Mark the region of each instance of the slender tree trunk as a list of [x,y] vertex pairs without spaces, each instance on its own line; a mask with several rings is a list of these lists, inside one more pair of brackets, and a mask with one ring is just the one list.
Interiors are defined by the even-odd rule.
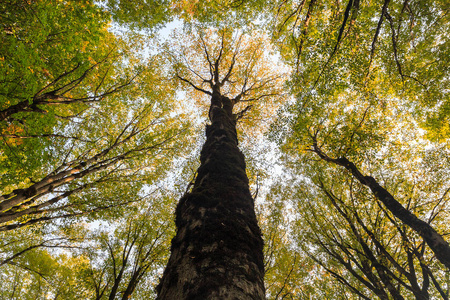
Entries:
[[232,113],[233,102],[216,91],[211,96],[210,120],[212,124],[207,126],[206,131],[207,138],[201,153],[201,163],[192,191],[181,198],[176,210],[176,221],[177,233],[172,241],[171,254],[169,261],[157,290],[159,300],[208,299],[240,299],[265,299],[263,253],[263,242],[254,211],[254,204],[249,189],[244,157],[238,148],[235,118]]
[[368,187],[372,192],[376,198],[380,200],[393,215],[420,235],[428,245],[435,255],[438,260],[450,270],[450,244],[428,223],[422,220],[405,208],[395,198],[372,177],[363,175],[353,162],[344,157],[338,158],[332,158],[326,155],[317,145],[317,141],[314,139],[313,151],[324,160],[344,167],[362,184]]
[[404,207],[385,189],[371,176],[363,176],[353,163],[344,158],[341,157],[342,165],[352,173],[356,179],[364,185],[368,186],[372,192],[393,214],[397,218],[414,230],[423,238],[430,248],[435,254],[436,258],[445,266],[450,269],[450,245],[430,224],[420,219]]

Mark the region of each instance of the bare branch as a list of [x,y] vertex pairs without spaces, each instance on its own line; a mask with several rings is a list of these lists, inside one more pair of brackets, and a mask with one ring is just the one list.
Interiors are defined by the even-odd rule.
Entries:
[[294,41],[294,44],[296,48],[297,55],[296,64],[296,70],[297,74],[299,72],[300,58],[302,52],[303,44],[307,36],[308,32],[308,28],[310,21],[312,17],[313,10],[316,0],[311,0],[308,9],[304,22],[303,27],[301,34],[300,42],[298,43],[293,33],[292,37]]
[[[247,112],[248,111],[253,107],[253,105],[249,105],[247,106],[242,110],[235,115],[235,120],[238,121],[242,118],[244,117],[244,116]],[[256,191],[256,194],[254,198],[256,197],[257,193]]]
[[391,0],[385,0],[383,5],[381,13],[377,26],[374,36],[371,46],[370,58],[369,60],[368,71],[366,75],[366,77],[367,77],[370,71],[370,67],[372,63],[375,52],[376,45],[379,33],[380,33],[381,28],[384,18],[385,15],[387,11],[388,5],[390,1]]
[[202,43],[203,48],[205,53],[208,64],[209,70],[211,77],[211,84],[214,77],[214,74],[213,63],[208,52],[208,49],[201,33],[199,36]]
[[212,93],[199,87],[198,87],[195,85],[190,81],[189,80],[182,77],[177,74],[176,76],[181,80],[187,83],[195,89],[209,95],[212,95]]
[[[297,15],[297,20],[299,15],[300,15],[305,3],[306,3],[306,0],[302,0],[302,2],[297,5],[296,9],[291,12],[285,19],[281,25],[279,27],[278,32],[279,34],[282,30],[285,24],[295,15]],[[279,14],[282,4],[280,4],[277,14]],[[293,27],[291,28],[295,28],[296,24],[296,22],[295,22]]]
[[22,223],[18,223],[7,225],[0,226],[0,231],[7,231],[38,223],[39,222],[52,220],[56,219],[60,219],[71,218],[89,214],[95,212],[101,211],[107,209],[127,205],[131,203],[137,202],[144,198],[144,197],[138,199],[104,206],[99,206],[92,209],[78,212],[52,216],[46,216],[35,219],[30,220]]

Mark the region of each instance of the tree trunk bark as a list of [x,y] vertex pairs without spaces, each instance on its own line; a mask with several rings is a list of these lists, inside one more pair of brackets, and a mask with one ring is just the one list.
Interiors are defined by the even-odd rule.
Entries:
[[233,102],[216,91],[212,93],[209,118],[212,124],[206,127],[206,141],[201,152],[201,163],[192,191],[181,198],[176,209],[176,221],[177,233],[172,242],[170,259],[157,290],[159,300],[208,299],[240,299],[265,299],[263,252],[263,243],[260,230],[258,226],[245,168],[245,158],[238,148],[235,118],[232,113]]

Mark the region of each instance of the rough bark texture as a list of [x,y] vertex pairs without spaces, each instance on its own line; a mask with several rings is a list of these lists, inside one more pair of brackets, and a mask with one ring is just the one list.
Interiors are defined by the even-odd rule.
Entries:
[[206,128],[207,139],[202,149],[197,177],[192,191],[181,198],[176,210],[176,219],[177,233],[172,242],[171,255],[157,291],[159,300],[208,299],[265,299],[263,253],[263,242],[254,211],[254,204],[249,189],[244,157],[237,145],[236,123],[232,112],[233,102],[215,91],[212,95],[210,114],[211,125]]

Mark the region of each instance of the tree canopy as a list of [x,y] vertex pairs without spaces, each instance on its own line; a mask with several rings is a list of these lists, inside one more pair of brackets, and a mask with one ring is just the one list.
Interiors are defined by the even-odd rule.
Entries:
[[248,179],[264,241],[265,290],[268,299],[448,299],[450,294],[450,173],[449,126],[450,6],[447,0],[319,1],[314,0],[120,1],[10,0],[0,4],[0,299],[153,299],[170,253],[170,241],[175,234],[174,213],[177,201],[193,190],[207,118],[210,99],[217,89],[233,103],[240,148],[246,158]]

